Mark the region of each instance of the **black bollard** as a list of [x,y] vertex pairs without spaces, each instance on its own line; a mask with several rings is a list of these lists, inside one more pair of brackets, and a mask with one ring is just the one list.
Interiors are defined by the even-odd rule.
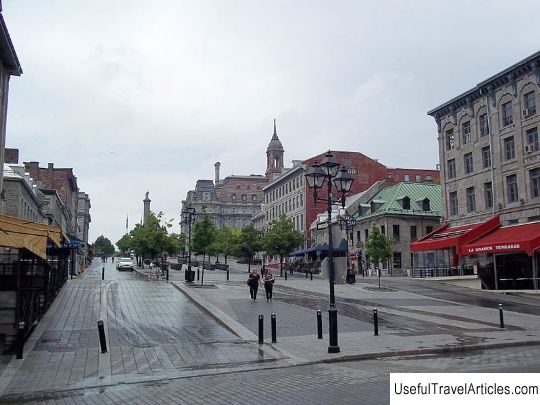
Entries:
[[499,304],[499,311],[500,323],[500,327],[501,329],[505,328],[504,323],[503,308],[502,304]]
[[378,336],[379,335],[378,330],[378,313],[376,308],[374,308],[373,311],[374,329],[374,336]]
[[200,279],[199,267],[197,267],[197,281],[201,280]]
[[227,281],[229,281],[229,271],[228,267],[226,271],[227,273]]
[[104,280],[105,269],[103,265],[102,270],[102,280]]
[[305,276],[307,277],[305,277],[307,280],[308,276],[308,272],[306,269]]
[[311,269],[310,274],[310,279],[312,282],[313,278],[313,272]]
[[277,314],[273,313],[271,315],[271,331],[272,343],[276,343],[276,337],[277,333],[276,328],[276,315]]
[[16,343],[16,359],[23,359],[24,342],[25,326],[25,322],[19,322],[17,326]]
[[169,267],[167,267],[166,270],[166,280],[169,281]]
[[258,341],[259,344],[263,344],[263,324],[264,316],[261,314],[260,313],[258,321],[259,319],[258,332],[259,332]]
[[323,338],[322,329],[322,314],[321,310],[317,310],[317,335],[318,339],[322,339]]
[[96,323],[98,324],[99,340],[100,338],[101,353],[106,353],[107,351],[107,347],[104,329],[104,325],[102,320],[100,320]]
[[287,280],[287,270],[285,270],[285,280]]

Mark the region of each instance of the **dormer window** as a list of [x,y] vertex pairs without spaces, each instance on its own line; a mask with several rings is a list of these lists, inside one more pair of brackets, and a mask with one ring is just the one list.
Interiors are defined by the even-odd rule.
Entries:
[[430,200],[427,198],[426,198],[422,200],[422,209],[425,211],[430,211]]
[[370,203],[371,208],[370,209],[371,213],[374,213],[376,210],[376,206],[374,202],[372,200]]
[[402,200],[402,207],[407,210],[411,209],[410,206],[410,198],[407,196],[405,196]]

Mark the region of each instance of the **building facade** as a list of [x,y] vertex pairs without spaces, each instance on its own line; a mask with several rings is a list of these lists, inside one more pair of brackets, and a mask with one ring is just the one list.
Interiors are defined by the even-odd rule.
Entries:
[[2,10],[2,5],[0,0],[0,90],[0,213],[2,213],[3,199],[5,193],[3,187],[3,172],[5,159],[4,158],[6,139],[6,129],[9,87],[9,83],[11,76],[20,76],[23,72],[17,56],[3,17]]
[[537,253],[540,246],[540,151],[538,129],[540,121],[538,110],[540,78],[540,51],[530,56],[478,84],[473,88],[428,112],[435,120],[437,125],[444,205],[445,225],[431,235],[413,244],[410,248],[421,253],[432,253],[437,260],[428,264],[434,268],[433,275],[446,275],[438,271],[447,269],[451,275],[478,274],[483,288],[540,288],[538,270],[540,258]]
[[77,236],[79,240],[80,240],[87,244],[88,242],[89,225],[91,221],[90,209],[91,207],[90,199],[88,194],[83,192],[78,193],[77,215],[78,229],[79,231]]
[[24,162],[25,169],[41,188],[52,189],[57,191],[66,208],[68,220],[66,231],[70,237],[76,237],[78,233],[77,214],[77,209],[79,190],[77,184],[77,178],[74,176],[72,168],[55,168],[53,163],[48,163],[48,168],[39,168],[39,162]]

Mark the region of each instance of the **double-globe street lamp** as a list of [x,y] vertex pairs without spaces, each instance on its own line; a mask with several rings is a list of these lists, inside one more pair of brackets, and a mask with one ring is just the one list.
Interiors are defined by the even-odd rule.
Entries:
[[187,269],[185,273],[185,280],[191,282],[194,280],[194,271],[191,270],[191,232],[192,224],[198,214],[196,213],[196,209],[189,203],[181,212],[183,222],[188,225],[188,265]]
[[[334,285],[335,283],[335,273],[333,255],[333,242],[331,221],[332,217],[332,203],[340,201],[343,208],[345,205],[345,196],[350,190],[354,179],[349,173],[347,169],[339,164],[329,150],[320,164],[314,163],[305,174],[306,179],[309,188],[313,189],[313,197],[315,205],[317,201],[327,201],[328,255],[329,283],[330,291],[329,322],[329,342],[328,353],[339,353],[340,349],[338,343],[337,311],[335,305]],[[327,193],[326,198],[318,198],[316,190],[324,188],[325,181],[326,183]],[[337,192],[336,197],[332,192],[332,186],[334,186]],[[339,195],[339,199],[335,198]]]

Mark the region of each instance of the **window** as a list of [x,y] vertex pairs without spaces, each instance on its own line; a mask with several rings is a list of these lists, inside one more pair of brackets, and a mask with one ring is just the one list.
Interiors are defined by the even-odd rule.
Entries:
[[524,110],[523,114],[525,117],[533,115],[537,114],[536,113],[536,100],[535,93],[536,92],[532,91],[530,92],[525,94],[524,97]]
[[446,144],[447,150],[451,150],[454,149],[455,145],[455,141],[454,136],[453,129],[451,129],[446,131]]
[[246,195],[242,195],[242,197],[241,195],[242,201],[246,201],[247,198]]
[[415,181],[417,182],[421,182],[421,177],[420,175],[416,175],[415,177]]
[[411,241],[415,241],[417,238],[417,227],[415,226],[410,226],[410,237]]
[[402,201],[403,210],[404,209],[410,210],[410,198],[407,196],[405,196]]
[[518,198],[517,175],[513,174],[515,175],[510,175],[506,177],[507,193],[508,202],[515,202],[519,199]]
[[463,144],[466,144],[471,142],[471,130],[470,121],[467,121],[462,124],[462,140]]
[[395,269],[399,269],[402,267],[401,252],[394,252],[393,255],[393,266]]
[[515,159],[515,145],[514,138],[515,137],[511,136],[509,137],[504,139],[504,148],[505,160]]
[[512,124],[513,123],[512,110],[512,102],[511,101],[504,103],[502,106],[502,127],[507,126]]
[[450,215],[457,215],[458,213],[458,206],[457,191],[454,191],[449,193],[449,199],[450,211]]
[[356,231],[356,237],[357,241],[360,241],[361,237],[361,233],[360,231]]
[[393,225],[392,228],[393,234],[393,238],[396,240],[400,240],[400,226],[398,225]]
[[467,208],[467,212],[470,213],[476,211],[475,195],[475,191],[474,187],[470,187],[466,189]]
[[367,240],[369,236],[369,230],[367,229],[365,229],[365,240]]
[[451,159],[447,161],[447,175],[449,179],[455,178],[456,176],[456,164],[455,159]]
[[383,225],[381,225],[380,229],[382,234],[384,235],[386,234],[385,231],[385,226]]
[[539,144],[538,131],[536,127],[526,131],[527,146],[528,146],[530,152],[537,151],[540,149]]
[[531,197],[536,198],[536,197],[540,197],[540,168],[536,168],[529,171],[531,190]]
[[411,181],[409,179],[409,175],[404,175],[404,181],[406,182]]
[[426,226],[426,234],[429,234],[433,232],[433,226]]
[[473,161],[472,152],[471,152],[464,155],[464,169],[466,174],[468,174],[472,172],[473,170]]
[[254,193],[252,196],[252,201],[256,201],[257,199],[257,197]]
[[489,125],[488,118],[487,114],[483,114],[481,115],[480,116],[479,122],[480,126],[480,135],[483,136],[487,136],[489,133]]
[[487,168],[491,167],[491,157],[490,146],[487,146],[482,148],[482,158],[483,168]]
[[236,199],[236,194],[232,194],[231,197],[231,198],[234,202]]
[[422,209],[425,211],[430,211],[430,200],[427,198],[426,198],[422,200]]
[[485,208],[488,209],[493,207],[493,191],[492,182],[488,182],[484,183],[484,192]]

